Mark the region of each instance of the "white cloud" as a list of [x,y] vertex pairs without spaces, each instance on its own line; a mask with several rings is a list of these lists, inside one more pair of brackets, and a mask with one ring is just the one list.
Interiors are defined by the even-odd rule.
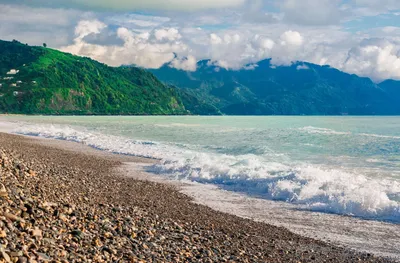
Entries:
[[163,25],[163,24],[168,23],[171,19],[168,17],[163,16],[145,15],[131,13],[127,14],[120,14],[116,15],[108,16],[103,19],[106,24],[116,25],[127,28],[132,29],[140,30],[145,29],[150,29],[150,30]]
[[242,68],[245,70],[254,70],[259,66],[256,64],[250,64],[245,66]]
[[[216,62],[219,67],[230,69],[238,69],[248,64],[254,63],[267,58],[273,58],[273,62],[277,64],[289,64],[296,59],[296,55],[300,54],[305,42],[304,38],[299,32],[289,30],[279,34],[279,33],[269,37],[256,34],[255,35],[250,32],[246,34],[240,34],[233,32],[225,33],[221,35],[214,33],[210,34],[209,43],[210,43],[205,52],[203,50],[207,57]],[[204,54],[196,56],[199,57]]]
[[174,68],[186,71],[196,71],[197,67],[197,61],[195,57],[191,55],[188,56],[188,57],[181,59],[176,58],[169,64]]
[[144,33],[138,34],[133,32],[126,28],[120,27],[117,31],[117,36],[123,41],[123,45],[113,45],[107,46],[88,43],[85,41],[84,37],[90,34],[98,34],[105,28],[105,24],[97,20],[90,21],[81,21],[75,29],[76,37],[73,44],[68,46],[62,47],[61,50],[75,54],[90,57],[113,66],[128,65],[134,64],[138,66],[149,68],[157,68],[168,62],[175,61],[174,64],[182,68],[191,68],[193,58],[188,56],[188,60],[174,60],[175,54],[183,54],[187,53],[188,47],[184,44],[174,40],[178,39],[179,30],[166,30],[161,34],[159,30],[149,33]]
[[259,47],[260,48],[264,50],[270,50],[275,46],[275,42],[269,38],[261,37],[258,35],[256,35],[255,38],[255,40]]
[[175,28],[169,28],[165,29],[159,29],[155,30],[154,34],[156,39],[159,41],[165,40],[170,41],[175,41],[181,39],[182,37],[179,33],[179,31]]
[[75,29],[75,34],[77,37],[78,38],[74,41],[81,40],[90,34],[99,34],[103,29],[107,27],[107,25],[102,22],[98,20],[81,20]]
[[345,71],[354,73],[363,76],[371,77],[376,81],[380,81],[386,79],[400,79],[400,42],[395,42],[384,39],[369,39],[363,41],[360,45],[351,49],[345,62],[343,68]]
[[281,40],[281,45],[284,46],[301,46],[303,43],[303,38],[299,32],[290,30],[283,33],[280,38]]
[[[62,48],[62,50],[76,54],[90,57],[113,66],[133,64],[148,68],[157,68],[167,63],[176,68],[188,71],[196,70],[197,59],[210,59],[216,67],[231,69],[237,69],[241,68],[252,69],[253,66],[245,67],[264,59],[271,58],[274,65],[288,65],[296,61],[304,61],[319,64],[328,64],[344,71],[370,77],[377,81],[387,78],[400,79],[400,37],[395,37],[399,29],[395,27],[375,29],[374,34],[384,34],[391,31],[392,39],[371,39],[363,41],[352,35],[333,28],[328,33],[322,29],[308,30],[301,33],[296,30],[284,30],[288,27],[275,27],[268,35],[256,33],[239,28],[212,33],[196,28],[186,28],[182,29],[163,27],[143,33],[137,33],[127,28],[119,27],[115,34],[122,44],[106,45],[88,43],[85,36],[101,34],[104,30],[108,30],[105,24],[98,20],[82,20],[76,27],[74,44]],[[305,64],[296,68],[300,70],[309,68]],[[253,32],[262,32],[263,28],[259,29],[252,27]]]
[[218,45],[223,43],[222,39],[216,34],[214,33],[213,32],[210,36],[210,41],[212,45]]
[[202,9],[236,7],[245,3],[245,0],[167,0],[115,0],[112,1],[108,0],[76,0],[72,1],[68,0],[54,0],[50,1],[46,0],[37,0],[33,1],[29,0],[2,0],[6,3],[16,3],[28,5],[57,7],[78,8],[93,10],[99,10],[130,11],[134,11],[146,9],[163,10],[186,10],[190,11]]
[[303,64],[299,65],[295,68],[298,70],[309,70],[309,66],[306,65],[306,64]]
[[[243,66],[243,63],[247,62],[249,53],[246,49],[251,47],[251,43],[248,43],[249,39],[245,36],[242,36],[237,33],[230,33],[226,33],[221,35],[214,33],[210,34],[209,40],[209,44],[206,45],[204,54],[200,54],[203,56],[205,55],[210,59],[217,62],[217,66],[224,68],[230,68],[237,69]],[[252,51],[249,52],[252,53]]]

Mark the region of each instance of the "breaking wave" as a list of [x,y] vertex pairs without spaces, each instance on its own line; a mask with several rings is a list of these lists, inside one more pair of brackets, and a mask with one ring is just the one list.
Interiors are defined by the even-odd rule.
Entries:
[[[162,174],[176,180],[186,180],[217,185],[225,190],[242,192],[262,198],[289,202],[296,205],[301,209],[361,217],[369,219],[384,220],[400,223],[400,183],[393,179],[371,178],[355,171],[352,172],[303,163],[298,163],[272,160],[269,155],[260,155],[248,153],[239,155],[222,154],[208,149],[181,147],[177,144],[160,143],[156,142],[135,140],[123,137],[93,132],[82,128],[67,126],[36,124],[21,125],[14,133],[72,141],[82,143],[101,150],[122,154],[159,159],[159,163],[147,168],[150,172]],[[326,129],[314,128],[305,128],[306,132],[338,134],[338,132]]]

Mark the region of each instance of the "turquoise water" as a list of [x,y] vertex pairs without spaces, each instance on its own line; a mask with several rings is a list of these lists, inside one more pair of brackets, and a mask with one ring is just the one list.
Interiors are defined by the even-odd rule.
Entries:
[[400,222],[400,117],[38,117],[15,116],[7,118],[3,116],[2,121],[17,122],[15,133],[77,141],[108,151],[160,159],[160,163],[147,169],[152,172],[178,180],[187,180],[216,185],[226,190],[240,192],[261,198],[292,203],[300,209],[350,215],[364,218]]

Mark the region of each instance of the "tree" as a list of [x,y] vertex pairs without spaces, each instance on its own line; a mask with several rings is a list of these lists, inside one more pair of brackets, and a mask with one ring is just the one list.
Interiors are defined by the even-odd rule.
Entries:
[[43,47],[46,48],[47,48],[47,44],[45,43],[43,43]]

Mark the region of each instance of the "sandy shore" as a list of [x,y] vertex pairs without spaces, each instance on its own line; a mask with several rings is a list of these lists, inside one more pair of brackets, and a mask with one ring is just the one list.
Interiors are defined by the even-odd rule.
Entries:
[[1,181],[5,187],[1,190],[3,215],[0,219],[0,254],[3,258],[3,262],[206,262],[394,262],[387,259],[359,253],[294,234],[288,230],[214,211],[208,207],[196,204],[188,197],[171,185],[141,180],[140,170],[132,177],[123,176],[116,170],[125,162],[135,162],[151,164],[153,160],[104,153],[79,144],[49,140],[42,140],[0,133],[1,166]]

